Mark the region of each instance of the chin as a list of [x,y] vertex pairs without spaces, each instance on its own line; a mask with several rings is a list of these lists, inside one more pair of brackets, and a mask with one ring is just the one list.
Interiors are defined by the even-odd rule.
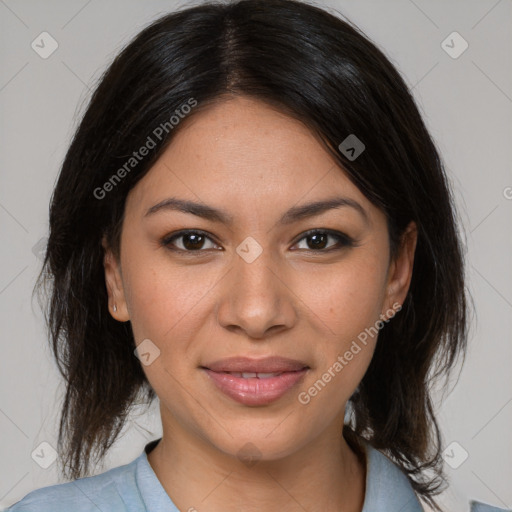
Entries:
[[297,429],[283,427],[282,418],[278,421],[264,421],[255,426],[254,421],[240,422],[236,425],[232,424],[225,424],[227,432],[220,428],[216,429],[216,435],[212,437],[213,432],[209,430],[208,435],[210,442],[217,450],[240,460],[244,463],[257,460],[262,461],[273,461],[283,459],[293,454],[307,443],[308,438],[303,427],[297,426]]

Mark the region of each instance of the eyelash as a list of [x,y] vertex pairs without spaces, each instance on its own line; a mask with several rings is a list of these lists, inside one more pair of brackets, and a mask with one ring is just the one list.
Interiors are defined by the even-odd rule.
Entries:
[[[345,234],[340,232],[327,229],[312,229],[302,234],[293,245],[296,245],[303,240],[313,235],[322,234],[338,239],[338,243],[326,249],[299,249],[314,253],[328,253],[348,247],[354,247],[358,244],[352,238]],[[172,247],[172,242],[177,239],[190,234],[202,235],[215,243],[215,241],[206,232],[199,230],[184,230],[165,237],[161,240],[161,245],[170,250],[175,252],[192,254],[205,252],[208,249],[189,250]]]

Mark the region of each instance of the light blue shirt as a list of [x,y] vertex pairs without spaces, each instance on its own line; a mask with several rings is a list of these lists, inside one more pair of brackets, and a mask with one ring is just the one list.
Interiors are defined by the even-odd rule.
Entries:
[[[180,512],[162,486],[147,459],[147,455],[159,440],[154,440],[146,445],[142,454],[129,464],[114,468],[96,476],[81,478],[74,481],[45,487],[31,492],[4,512]],[[365,501],[362,512],[424,512],[410,483],[404,473],[393,462],[380,452],[365,442],[363,444],[367,457]],[[470,512],[504,512],[503,510],[473,501]]]

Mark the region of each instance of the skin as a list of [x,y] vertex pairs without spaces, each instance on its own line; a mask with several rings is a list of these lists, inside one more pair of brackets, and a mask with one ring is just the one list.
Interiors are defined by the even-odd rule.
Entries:
[[[120,322],[130,321],[137,345],[148,338],[161,352],[144,370],[159,399],[164,438],[147,457],[161,484],[180,510],[237,511],[332,511],[361,512],[364,503],[366,464],[341,436],[346,403],[367,371],[377,340],[376,336],[305,406],[298,401],[299,392],[308,390],[349,347],[359,334],[379,320],[395,303],[402,304],[409,288],[416,242],[415,226],[410,224],[396,259],[391,260],[385,215],[370,203],[303,124],[255,100],[239,96],[217,104],[184,120],[171,145],[127,197],[118,262],[106,244],[104,265],[111,315]],[[310,368],[303,382],[280,399],[266,406],[245,406],[220,393],[198,366],[234,355],[260,358],[274,354],[304,361]],[[232,225],[227,225],[169,209],[145,216],[149,208],[170,196],[206,204],[234,216]],[[280,216],[293,206],[340,196],[357,201],[366,213],[366,219],[355,207],[338,207],[284,226],[279,223]],[[336,237],[320,238],[320,249],[303,233],[311,229],[329,229],[346,234],[356,241],[356,246],[339,246]],[[198,244],[186,236],[174,240],[175,247],[189,253],[174,252],[160,243],[163,238],[184,229],[204,230],[209,238]],[[262,254],[249,264],[235,249],[250,235],[261,246]],[[254,465],[245,464],[236,453],[250,441],[259,458]]]

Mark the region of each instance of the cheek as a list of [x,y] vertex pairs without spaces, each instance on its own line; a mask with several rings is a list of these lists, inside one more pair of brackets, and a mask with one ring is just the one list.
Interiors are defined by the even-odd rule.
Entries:
[[213,287],[216,281],[215,273],[202,271],[199,265],[183,266],[170,265],[163,257],[149,254],[146,259],[141,252],[131,257],[127,256],[125,287],[128,291],[127,300],[133,330],[137,340],[142,336],[162,340],[168,336],[174,331],[179,331],[185,318],[193,317],[196,313],[195,309],[209,289]]
[[385,296],[386,271],[385,262],[366,254],[361,253],[359,257],[348,260],[336,265],[318,269],[314,272],[304,272],[300,282],[299,293],[303,301],[321,321],[322,330],[332,338],[345,341],[356,336],[367,327],[374,324],[381,314]]
[[132,258],[128,257],[126,277],[129,292],[127,299],[133,333],[137,344],[148,338],[157,347],[149,346],[158,354],[149,365],[143,365],[143,370],[156,393],[160,397],[172,396],[172,403],[174,408],[186,410],[186,392],[184,397],[181,383],[186,381],[192,357],[188,358],[187,354],[191,346],[191,336],[200,321],[205,293],[214,286],[216,280],[212,273],[198,273],[199,266],[187,268],[170,265],[160,258],[146,258],[140,253]]
[[318,364],[314,375],[302,390],[306,393],[302,402],[314,401],[319,410],[328,406],[330,400],[336,403],[343,403],[348,400],[362,378],[372,358],[379,331],[375,327],[382,311],[385,296],[386,262],[368,252],[359,255],[326,269],[318,269],[314,274],[303,273],[309,277],[302,279],[301,297],[311,310],[308,316],[315,323],[314,328],[317,347],[316,356]]

